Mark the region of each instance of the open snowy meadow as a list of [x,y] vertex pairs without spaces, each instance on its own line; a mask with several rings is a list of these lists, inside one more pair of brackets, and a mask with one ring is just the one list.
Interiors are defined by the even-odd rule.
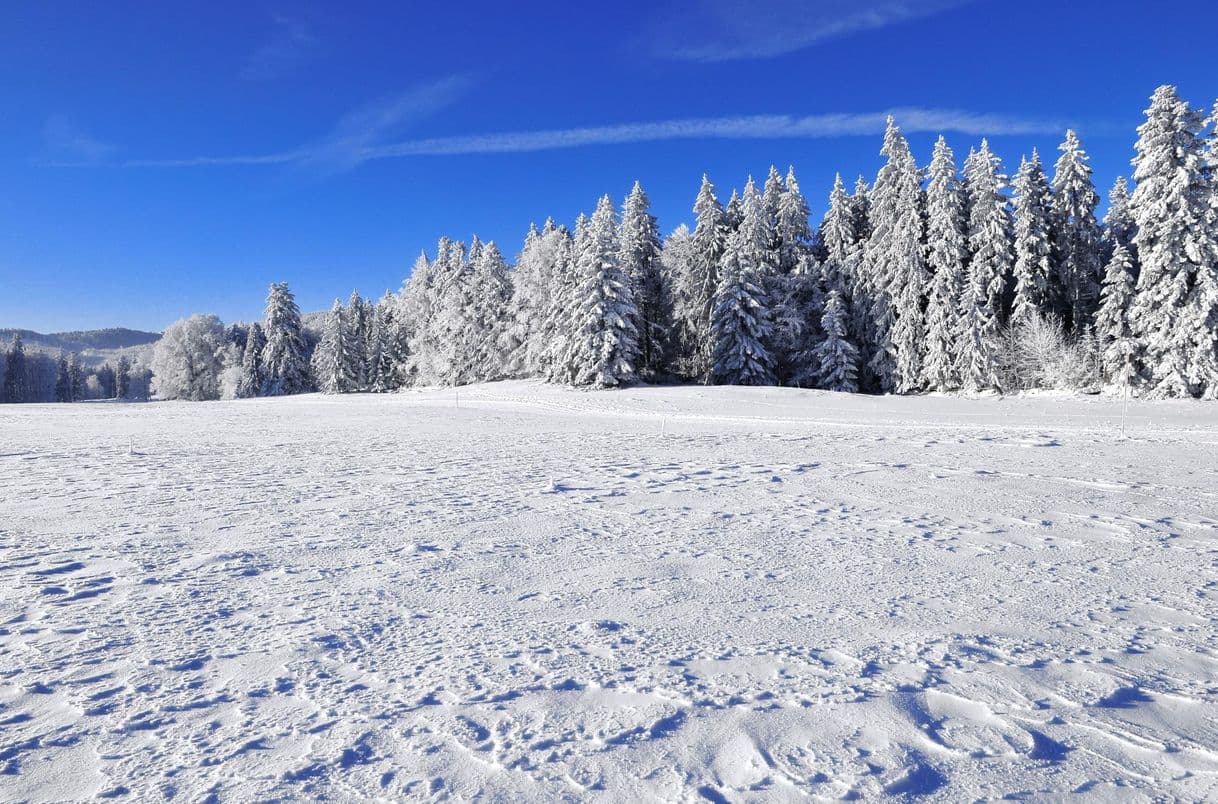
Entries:
[[675,387],[592,393],[518,382],[391,395],[254,399],[237,402],[9,406],[0,411],[0,800],[256,800],[265,798],[740,801],[895,796],[962,799],[1077,794],[1096,801],[1218,797],[1218,406],[1054,396],[1012,398],[868,397],[782,389]]

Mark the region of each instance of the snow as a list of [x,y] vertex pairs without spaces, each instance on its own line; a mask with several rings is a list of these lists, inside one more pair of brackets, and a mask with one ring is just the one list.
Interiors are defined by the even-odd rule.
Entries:
[[0,800],[56,800],[112,793],[129,799],[420,798],[750,800],[924,794],[953,800],[1076,793],[1092,800],[1211,797],[1218,793],[1218,464],[1218,408],[1193,401],[1129,401],[1044,394],[1019,398],[867,397],[775,388],[646,387],[594,394],[521,381],[392,395],[302,396],[228,402],[5,406],[0,423]]

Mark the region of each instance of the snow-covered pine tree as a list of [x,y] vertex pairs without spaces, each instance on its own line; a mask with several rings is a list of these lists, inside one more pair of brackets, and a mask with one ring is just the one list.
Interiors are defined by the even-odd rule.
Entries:
[[324,326],[321,338],[312,355],[312,369],[318,388],[325,394],[340,394],[360,390],[359,381],[351,355],[357,340],[348,317],[353,308],[349,305],[345,312],[341,300],[336,298]]
[[1122,386],[1132,386],[1137,378],[1137,348],[1129,325],[1128,314],[1135,290],[1134,263],[1131,253],[1126,246],[1117,241],[1112,255],[1106,267],[1101,293],[1101,302],[1095,318],[1095,331],[1102,354],[1102,364],[1104,380]]
[[1102,267],[1102,236],[1094,213],[1099,199],[1092,180],[1092,168],[1075,132],[1069,129],[1059,149],[1062,153],[1056,164],[1052,186],[1055,209],[1053,238],[1056,254],[1058,296],[1061,301],[1061,313],[1068,330],[1080,333],[1089,326],[1098,298]]
[[868,367],[882,393],[906,393],[923,387],[922,364],[925,335],[923,300],[928,283],[923,242],[924,224],[921,173],[899,128],[890,115],[881,152],[889,160],[880,170],[870,193],[870,213],[871,233],[865,250],[866,274],[873,295],[872,315],[875,332],[875,350],[868,360]]
[[578,261],[587,248],[590,225],[590,220],[586,214],[580,213],[575,224],[574,232],[566,241],[558,257],[551,292],[550,305],[547,313],[545,365],[547,380],[553,383],[572,384],[573,380],[572,364],[567,359],[571,353],[579,326],[577,318],[581,300],[581,288]]
[[840,287],[834,285],[828,293],[821,321],[824,338],[815,346],[814,354],[819,375],[819,386],[830,391],[853,393],[858,392],[857,377],[858,354],[855,346],[850,342],[846,329],[846,312]]
[[966,267],[968,256],[967,232],[961,188],[953,153],[941,135],[935,146],[929,170],[929,182],[926,193],[927,213],[927,267],[931,276],[926,309],[926,347],[923,370],[926,386],[939,391],[960,388],[959,353],[965,330],[961,304],[967,282]]
[[1203,173],[1200,191],[1209,203],[1208,227],[1200,234],[1197,244],[1199,259],[1185,315],[1193,336],[1189,361],[1189,378],[1195,393],[1205,400],[1218,400],[1218,101],[1213,112],[1207,123],[1210,128],[1206,141],[1206,168]]
[[1130,203],[1137,229],[1133,240],[1141,267],[1128,320],[1136,340],[1148,393],[1155,397],[1180,397],[1194,393],[1194,372],[1191,364],[1198,332],[1204,327],[1189,301],[1199,272],[1213,264],[1212,206],[1202,137],[1203,115],[1180,98],[1174,86],[1162,85],[1154,93],[1141,126],[1133,162],[1135,186]]
[[[792,333],[798,331],[800,324],[792,315],[788,307],[788,290],[786,278],[779,273],[777,241],[774,218],[763,194],[750,175],[741,196],[739,230],[742,234],[738,241],[743,265],[760,287],[765,304],[762,310],[766,320],[763,346],[770,357],[773,376],[771,381],[776,383],[780,379],[779,372],[789,364],[789,356],[783,351]],[[774,204],[778,203],[781,193],[779,188]]]
[[6,367],[4,378],[2,401],[10,403],[18,403],[31,401],[32,395],[29,380],[27,363],[23,340],[20,332],[16,332],[5,355]]
[[371,389],[374,393],[387,393],[400,387],[400,379],[399,366],[405,362],[405,340],[397,317],[398,299],[392,293],[386,292],[376,304],[374,322],[379,348],[375,365]]
[[352,387],[346,390],[355,391],[363,391],[368,390],[370,373],[370,357],[368,349],[371,328],[370,311],[364,300],[357,290],[353,290],[349,298],[343,319],[347,341],[343,354],[348,363],[347,372],[351,378]]
[[480,382],[501,379],[505,374],[505,359],[501,344],[502,336],[508,321],[508,305],[513,293],[509,270],[501,251],[492,240],[480,246],[472,278],[474,290],[472,304],[467,319],[467,334],[465,339],[472,354],[471,381]]
[[739,192],[734,187],[727,203],[724,212],[726,222],[729,232],[733,231],[739,227],[743,219],[743,200]]
[[971,391],[999,389],[996,358],[1003,315],[1004,298],[1013,263],[1010,216],[1004,191],[1006,179],[999,159],[990,149],[987,141],[983,139],[980,149],[972,153],[966,162],[965,187],[969,210],[968,239],[970,255],[968,283],[962,305],[967,331],[961,349],[961,376],[964,388]]
[[820,338],[820,319],[824,301],[820,276],[820,266],[812,253],[813,236],[810,227],[808,204],[800,188],[792,165],[782,181],[782,190],[778,199],[774,228],[775,254],[778,275],[782,280],[777,290],[783,294],[783,302],[776,313],[776,324],[778,328],[777,370],[778,380],[784,384],[810,384],[809,366],[811,349]]
[[264,390],[266,379],[263,368],[262,359],[266,343],[266,339],[260,323],[254,322],[249,328],[244,349],[242,354],[241,375],[236,391],[236,397],[241,398],[249,398],[258,396]]
[[71,390],[71,381],[69,371],[69,363],[66,351],[62,350],[59,353],[57,363],[57,375],[55,387],[55,401],[61,403],[67,403],[72,401]]
[[813,236],[810,226],[810,215],[808,203],[800,188],[793,166],[790,166],[783,182],[784,189],[779,199],[776,223],[779,270],[788,275],[796,270],[810,250]]
[[682,332],[682,355],[689,378],[705,381],[709,376],[713,341],[710,329],[713,304],[720,282],[719,267],[731,228],[726,212],[715,195],[715,187],[704,174],[701,186],[693,207],[695,227],[691,237],[692,258],[689,263],[689,271],[680,277],[676,289],[678,303],[677,312]]
[[131,375],[132,365],[130,359],[125,355],[120,355],[116,363],[115,374],[115,390],[116,398],[121,400],[129,398],[131,384]]
[[548,298],[552,264],[542,258],[542,234],[534,222],[529,228],[512,273],[513,292],[508,304],[507,319],[502,333],[500,346],[504,355],[503,370],[505,376],[516,378],[535,376],[539,373],[537,355],[537,343]]
[[603,388],[629,384],[637,380],[637,363],[639,356],[638,335],[635,324],[639,316],[630,281],[619,263],[618,225],[612,199],[607,195],[601,198],[594,213],[586,225],[586,235],[581,239],[577,263],[579,281],[576,312],[567,363],[570,367],[570,382],[575,385]]
[[302,393],[310,390],[311,385],[299,309],[286,281],[270,285],[265,315],[264,331],[267,341],[261,358],[266,381],[263,393],[272,396]]
[[1116,179],[1109,193],[1109,207],[1103,219],[1103,233],[1105,249],[1105,257],[1109,259],[1117,246],[1123,246],[1134,260],[1135,280],[1137,275],[1136,254],[1133,243],[1136,227],[1130,202],[1130,193],[1125,177],[1121,176]]
[[69,359],[69,368],[68,373],[69,377],[70,397],[71,402],[79,401],[85,398],[85,376],[79,352],[71,352]]
[[1038,154],[1034,148],[1031,160],[1023,159],[1013,181],[1014,197],[1014,299],[1010,323],[1013,328],[1028,324],[1033,318],[1053,315],[1057,312],[1053,303],[1052,289],[1056,282],[1053,256],[1054,200]]
[[696,375],[694,364],[704,342],[695,342],[693,327],[695,323],[701,321],[701,301],[700,297],[701,277],[696,267],[698,263],[692,232],[686,224],[681,224],[663,240],[660,256],[663,271],[670,288],[673,327],[669,339],[672,372],[678,376],[690,379]]
[[640,319],[636,323],[640,353],[638,372],[644,379],[653,379],[667,375],[669,368],[669,338],[672,328],[670,287],[661,262],[661,244],[656,218],[650,212],[650,201],[637,180],[624,203],[621,222],[619,263],[631,282]]
[[741,205],[741,223],[729,238],[719,265],[720,285],[716,294],[711,316],[712,355],[711,378],[715,383],[741,385],[769,385],[774,383],[774,358],[767,346],[772,337],[768,301],[765,290],[765,275],[773,269],[764,262],[770,252],[766,247],[769,231],[761,195],[750,177]]

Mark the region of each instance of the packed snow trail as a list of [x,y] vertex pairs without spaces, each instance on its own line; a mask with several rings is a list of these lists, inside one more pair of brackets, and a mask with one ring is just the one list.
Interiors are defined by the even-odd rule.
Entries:
[[687,387],[585,393],[524,382],[383,396],[295,397],[234,402],[9,406],[0,409],[0,800],[329,798],[695,800],[721,801],[890,796],[963,799],[1076,793],[1093,800],[1218,797],[1218,405],[1043,396],[1014,399],[874,398],[795,390]]

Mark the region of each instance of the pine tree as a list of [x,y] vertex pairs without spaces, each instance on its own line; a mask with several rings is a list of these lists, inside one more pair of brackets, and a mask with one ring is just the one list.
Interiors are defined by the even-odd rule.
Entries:
[[711,378],[714,383],[741,385],[770,385],[774,382],[773,359],[763,344],[769,339],[769,325],[764,291],[749,262],[749,247],[742,229],[731,234],[720,263],[719,271],[721,278],[711,315],[712,361]]
[[511,279],[504,257],[493,240],[480,247],[472,279],[474,289],[472,303],[467,316],[467,333],[464,339],[471,354],[471,380],[476,381],[488,381],[503,378],[505,371],[505,359],[500,344],[506,323],[512,291]]
[[943,137],[938,137],[929,171],[930,180],[927,189],[927,264],[931,277],[926,313],[926,346],[924,375],[927,386],[939,390],[960,388],[959,351],[965,332],[961,303],[966,285],[966,268],[968,249],[962,192],[953,153]]
[[829,291],[821,321],[821,326],[825,334],[824,339],[816,346],[814,354],[818,366],[820,387],[832,391],[851,393],[857,392],[857,350],[847,337],[846,326],[846,313],[840,288],[835,286]]
[[[370,332],[370,323],[369,310],[358,291],[353,290],[348,300],[344,317],[344,322],[347,339],[344,350],[344,357],[348,362],[347,371],[351,378],[351,387],[345,391],[363,391],[368,389],[370,382],[368,343]],[[318,381],[320,387],[320,377]]]
[[1109,208],[1103,220],[1103,233],[1106,258],[1110,259],[1117,246],[1123,246],[1135,261],[1135,280],[1136,278],[1136,254],[1133,241],[1136,227],[1130,202],[1130,194],[1126,180],[1123,176],[1116,179],[1109,194]]
[[1118,242],[1107,265],[1101,293],[1101,303],[1095,319],[1095,331],[1102,354],[1103,373],[1106,380],[1124,386],[1131,386],[1137,378],[1137,350],[1128,319],[1128,313],[1135,290],[1134,265],[1132,256],[1126,246]]
[[85,377],[83,368],[81,364],[79,353],[74,352],[69,356],[68,372],[70,396],[69,401],[74,402],[85,398],[85,386],[84,388]]
[[1014,266],[1015,286],[1011,325],[1017,327],[1028,324],[1033,318],[1049,316],[1054,313],[1051,294],[1051,284],[1054,280],[1053,239],[1053,196],[1037,152],[1033,150],[1032,160],[1023,159],[1014,180]]
[[308,392],[311,386],[299,309],[286,281],[271,284],[267,300],[264,329],[267,341],[262,357],[262,362],[266,383],[263,394],[273,396]]
[[356,339],[351,329],[347,314],[351,309],[344,310],[341,300],[336,298],[325,323],[321,338],[312,356],[312,370],[320,390],[327,394],[340,394],[359,390],[358,378],[355,373],[355,365],[352,355]]
[[1070,330],[1081,332],[1089,325],[1099,294],[1102,261],[1102,238],[1095,216],[1095,211],[1099,198],[1092,181],[1092,170],[1087,156],[1073,130],[1068,130],[1065,139],[1059,147],[1062,153],[1056,164],[1052,187],[1055,206],[1053,239],[1056,247],[1058,297],[1061,305],[1060,311]]
[[265,387],[266,379],[263,369],[262,357],[266,344],[266,340],[261,325],[255,321],[250,327],[242,357],[241,370],[241,376],[236,389],[236,397],[241,398],[250,398],[258,396]]
[[652,380],[667,373],[669,361],[669,334],[671,330],[671,300],[669,284],[664,274],[661,259],[661,243],[656,219],[649,211],[650,201],[637,180],[623,206],[621,226],[619,263],[630,280],[635,296],[639,319],[636,323],[640,352],[638,369],[641,376]]
[[61,350],[58,357],[57,364],[57,376],[55,388],[55,394],[56,402],[65,403],[72,401],[70,372],[68,358],[66,352]]
[[28,402],[29,397],[26,358],[23,341],[20,332],[16,332],[13,337],[10,347],[5,356],[6,360],[2,401],[10,403]]
[[586,234],[581,238],[576,266],[578,276],[577,297],[570,347],[566,360],[571,383],[578,386],[615,387],[636,382],[639,353],[638,334],[634,324],[640,318],[630,282],[619,262],[618,226],[613,201],[607,194],[600,201],[595,212],[586,225]]
[[784,294],[775,316],[778,329],[777,350],[777,372],[779,381],[785,383],[808,384],[810,350],[820,338],[820,319],[824,302],[820,267],[812,252],[813,236],[810,227],[808,204],[800,189],[793,167],[789,167],[778,199],[774,227],[774,254],[779,279],[773,292]]
[[987,141],[983,139],[980,150],[972,153],[966,162],[965,185],[969,211],[969,279],[963,302],[966,331],[961,350],[961,375],[964,389],[975,391],[999,388],[996,359],[1006,288],[1013,264],[1009,212],[1003,191],[1006,181],[999,158],[990,151]]
[[128,399],[131,389],[131,375],[132,365],[130,359],[125,355],[120,355],[117,361],[115,376],[115,393],[117,399]]
[[881,393],[905,393],[922,387],[922,363],[925,335],[923,300],[928,282],[923,243],[924,224],[921,173],[899,128],[890,115],[881,154],[889,159],[881,169],[870,193],[871,232],[865,251],[866,273],[869,291],[873,294],[872,315],[875,332],[875,350],[867,363]]
[[1133,164],[1136,187],[1129,201],[1137,228],[1133,238],[1141,267],[1128,320],[1137,343],[1149,393],[1159,398],[1191,395],[1198,372],[1191,366],[1198,335],[1212,338],[1189,305],[1198,274],[1214,263],[1211,200],[1201,134],[1204,116],[1180,99],[1172,85],[1156,89],[1139,132]]
[[714,186],[704,174],[701,186],[693,207],[696,223],[692,234],[690,270],[678,287],[684,356],[689,365],[688,372],[693,379],[705,380],[709,377],[712,351],[711,320],[714,301],[720,282],[719,268],[731,229],[726,212],[716,197]]
[[374,393],[385,393],[395,390],[399,387],[399,365],[405,361],[402,350],[405,340],[401,337],[396,314],[396,297],[387,291],[375,305],[374,321],[375,339],[378,345],[376,362],[373,368],[373,375],[371,389]]
[[744,270],[757,285],[764,301],[759,313],[764,319],[762,345],[770,360],[771,383],[777,382],[787,357],[782,351],[787,334],[798,329],[798,322],[793,321],[787,306],[787,286],[779,271],[773,218],[764,196],[750,175],[742,194],[740,206],[739,238],[735,241],[739,250],[738,257]]

